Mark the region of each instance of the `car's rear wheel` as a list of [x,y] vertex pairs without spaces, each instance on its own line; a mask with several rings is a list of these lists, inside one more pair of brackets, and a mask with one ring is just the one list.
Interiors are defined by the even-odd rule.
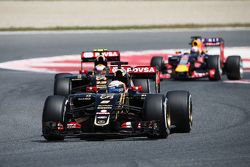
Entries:
[[150,94],[152,95],[147,95],[144,104],[144,120],[147,121],[158,121],[158,133],[156,134],[152,133],[148,134],[148,138],[166,138],[170,132],[170,115],[166,109],[166,103],[165,98],[163,95],[157,94]]
[[46,100],[44,106],[42,118],[42,129],[43,135],[46,140],[51,141],[64,140],[64,136],[61,134],[59,129],[58,128],[59,124],[61,126],[63,125],[64,117],[65,112],[66,98],[62,96],[48,96]]
[[175,127],[172,130],[171,128],[171,132],[175,132],[186,133],[191,131],[192,123],[192,103],[191,94],[187,91],[169,91],[166,96],[167,98],[167,110],[170,111],[171,121],[171,126]]
[[56,80],[55,78],[54,85],[54,95],[57,95],[66,96],[70,94],[72,89],[72,83],[70,78],[57,78]]
[[133,82],[134,86],[142,86],[142,93],[150,93],[151,92],[150,89],[150,84],[149,79],[133,79]]
[[242,60],[240,56],[229,56],[226,61],[225,66],[227,77],[230,80],[239,80],[243,78],[243,65]]
[[209,72],[211,70],[215,70],[214,73],[214,75],[210,76],[209,74],[209,80],[212,81],[216,81],[221,80],[221,76],[222,72],[221,65],[220,56],[218,55],[210,55],[208,58],[208,68]]

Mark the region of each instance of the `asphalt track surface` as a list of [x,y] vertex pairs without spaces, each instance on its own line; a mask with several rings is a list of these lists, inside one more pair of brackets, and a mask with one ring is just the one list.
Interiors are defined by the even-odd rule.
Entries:
[[[156,166],[162,167],[171,166],[250,166],[250,94],[250,85],[219,82],[211,82],[206,80],[194,81],[163,81],[161,89],[163,93],[168,91],[181,89],[190,91],[193,99],[193,115],[194,123],[191,133],[185,134],[172,134],[167,139],[155,140],[149,140],[145,138],[112,139],[98,140],[88,140],[70,139],[63,142],[46,142],[41,136],[41,122],[43,105],[46,97],[52,93],[53,75],[47,74],[4,70],[0,69],[0,167],[9,166],[119,166],[139,167]],[[187,42],[191,35],[197,35],[197,31],[170,32],[166,31],[162,32],[152,31],[154,32],[127,32],[105,33],[42,34],[10,35],[0,35],[0,62],[17,59],[74,54],[80,53],[84,49],[92,49],[98,47],[106,47],[112,49],[118,49],[123,51],[130,50],[166,49],[171,48],[188,48]],[[224,38],[227,46],[248,46],[250,42],[250,31],[200,31],[198,35],[213,36],[220,36]],[[245,78],[250,80],[250,75],[246,73]]]

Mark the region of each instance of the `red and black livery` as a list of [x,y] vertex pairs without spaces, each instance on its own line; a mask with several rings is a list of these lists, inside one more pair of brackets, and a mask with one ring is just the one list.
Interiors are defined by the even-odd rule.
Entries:
[[170,91],[165,94],[159,94],[156,86],[155,85],[156,90],[154,92],[150,90],[149,79],[155,78],[157,81],[157,71],[156,67],[147,66],[133,67],[127,66],[127,62],[115,62],[111,64],[109,75],[106,76],[111,80],[118,80],[126,84],[126,91],[121,93],[99,92],[97,86],[89,86],[88,91],[84,92],[79,92],[74,94],[70,94],[66,96],[55,95],[47,97],[44,105],[42,123],[42,130],[44,138],[49,141],[63,140],[69,137],[78,137],[83,138],[87,136],[111,136],[120,136],[124,137],[137,136],[144,136],[150,138],[165,138],[172,132],[181,132],[186,133],[191,131],[192,121],[192,101],[190,93],[187,91]]

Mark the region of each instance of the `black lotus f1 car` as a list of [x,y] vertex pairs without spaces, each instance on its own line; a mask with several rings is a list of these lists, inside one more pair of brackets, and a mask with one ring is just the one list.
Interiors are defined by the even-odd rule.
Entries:
[[[135,136],[145,136],[151,138],[165,138],[172,132],[190,132],[192,124],[192,101],[190,93],[186,91],[169,91],[166,95],[154,93],[150,93],[148,85],[145,83],[143,78],[147,77],[149,78],[156,77],[157,71],[155,67],[144,67],[140,68],[124,67],[121,66],[122,62],[118,62],[118,67],[111,68],[112,73],[118,75],[118,71],[129,71],[129,78],[131,81],[131,77],[137,78],[135,84],[128,85],[127,83],[125,92],[115,93],[111,93],[108,91],[104,93],[100,93],[97,91],[84,92],[72,94],[65,96],[54,95],[47,98],[44,105],[42,121],[42,130],[44,138],[49,141],[62,140],[66,137],[82,137],[90,135],[116,135],[124,137]],[[91,90],[96,89],[93,86]],[[113,79],[117,79],[115,75]],[[155,82],[157,86],[159,83]]]
[[116,135],[125,137],[134,136],[145,136],[151,138],[165,138],[172,132],[176,131],[185,133],[186,132],[190,132],[192,124],[192,102],[190,93],[186,91],[169,91],[166,96],[162,94],[153,94],[139,93],[135,87],[131,87],[128,92],[119,94],[109,93],[102,94],[88,93],[74,94],[67,97],[55,95],[47,98],[44,106],[42,122],[42,130],[44,138],[49,141],[62,140],[66,137],[82,137],[90,135]]
[[[101,52],[103,57],[99,56],[100,52],[92,51],[94,52],[82,52],[82,60],[80,72],[79,74],[61,73],[55,75],[54,84],[54,95],[68,96],[66,95],[82,92],[92,92],[96,89],[100,93],[101,88],[105,92],[106,85],[112,80],[115,75],[118,80],[123,80],[123,82],[126,82],[126,86],[141,85],[143,89],[142,90],[143,93],[147,93],[151,92],[150,87],[149,78],[154,79],[156,84],[155,85],[156,92],[159,93],[160,89],[160,84],[159,71],[155,67],[147,66],[134,66],[136,67],[127,66],[128,62],[120,62],[120,53],[117,51],[105,51]],[[95,67],[98,66],[99,60],[96,64],[96,58],[105,58],[106,63],[102,73],[97,73],[94,71],[88,71],[84,69],[83,62],[95,62]],[[120,71],[122,70],[129,75],[122,76],[124,74],[118,75],[115,73],[125,73]],[[108,67],[107,62],[111,62]],[[117,70],[119,65],[121,69]]]

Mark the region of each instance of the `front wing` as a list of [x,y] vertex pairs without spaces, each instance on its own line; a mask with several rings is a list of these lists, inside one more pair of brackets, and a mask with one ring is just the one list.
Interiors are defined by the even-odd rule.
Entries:
[[150,134],[151,135],[157,135],[159,131],[159,121],[141,121],[139,122],[126,122],[121,125],[121,129],[118,131],[107,131],[89,132],[83,132],[80,127],[72,126],[67,128],[67,124],[63,129],[59,124],[54,126],[54,128],[49,130],[51,131],[46,133],[64,136],[64,137],[71,138],[93,137],[144,137]]

